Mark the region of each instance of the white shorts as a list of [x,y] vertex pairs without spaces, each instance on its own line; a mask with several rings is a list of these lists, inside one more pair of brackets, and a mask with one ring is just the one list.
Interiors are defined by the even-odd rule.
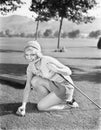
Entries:
[[[54,83],[51,81],[47,79],[43,78],[39,76],[35,76],[35,78],[34,76],[32,80],[33,84],[33,87],[36,88],[37,86],[41,86],[39,87],[43,86],[50,92],[51,92],[55,89],[53,88],[57,86],[54,86],[55,84],[54,85],[55,81],[54,82]],[[72,96],[73,95],[74,87],[71,85],[65,80],[63,80],[63,81],[58,83],[59,86],[59,83],[61,87],[65,87],[65,91],[66,90],[64,94],[64,95],[68,95],[66,96],[68,99],[68,96]],[[57,85],[57,82],[56,83]]]

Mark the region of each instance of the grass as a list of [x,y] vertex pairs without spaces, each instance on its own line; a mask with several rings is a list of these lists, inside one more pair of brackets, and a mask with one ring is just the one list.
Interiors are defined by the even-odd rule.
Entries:
[[[23,89],[24,89],[24,85],[19,82],[16,83],[15,81],[11,82],[6,80],[1,80],[0,83],[1,97],[0,102],[0,111],[1,125],[1,129],[14,130],[30,130],[28,129],[37,130],[62,130],[60,129],[68,130],[66,129],[73,130],[100,130],[100,118],[101,114],[99,109],[81,94],[75,89],[75,93],[74,94],[75,98],[81,107],[77,109],[71,109],[69,108],[65,111],[59,111],[43,112],[39,112],[36,108],[36,92],[32,91],[29,98],[29,102],[27,105],[27,113],[25,117],[17,117],[16,112],[17,108],[21,105]],[[76,85],[85,93],[98,104],[100,105],[100,100],[101,102],[100,95],[100,88],[101,80],[100,82],[101,74],[97,69],[99,70],[99,68],[93,68],[91,69],[95,71],[94,72],[88,72],[82,69],[77,67],[78,68],[72,68],[73,72],[73,73],[72,77]],[[14,75],[22,76],[24,73],[26,66],[27,65],[7,64],[2,64],[3,68],[1,73],[6,73]],[[0,71],[1,69],[2,67],[0,67]],[[15,69],[17,68],[18,70]]]
[[[16,115],[16,111],[19,106],[21,105],[24,86],[24,82],[19,82],[19,80],[15,82],[15,80],[10,80],[0,79],[0,122],[1,122],[0,126],[1,130],[100,130],[101,128],[101,110],[94,105],[94,104],[81,94],[75,89],[74,96],[77,102],[79,103],[80,107],[76,109],[72,109],[68,108],[67,110],[63,111],[61,111],[39,112],[36,108],[37,94],[35,91],[31,91],[31,93],[29,97],[29,101],[27,105],[27,113],[25,117],[20,117]],[[54,39],[47,40],[49,39],[40,39],[45,54],[53,56],[57,58],[72,69],[73,73],[72,77],[74,81],[76,86],[79,88],[92,99],[98,104],[101,105],[101,79],[101,69],[100,62],[101,54],[100,56],[101,51],[97,50],[95,47],[96,43],[92,40],[85,40],[77,39],[73,41],[74,40],[62,40],[62,44],[67,42],[69,43],[67,47],[68,49],[66,53],[58,53],[53,52],[53,50],[56,46],[55,41]],[[12,51],[12,53],[6,50],[18,50],[22,51],[23,45],[20,43],[23,43],[29,39],[10,39],[11,44],[8,48],[8,44],[4,42],[4,46],[3,47],[4,51],[0,53],[2,54],[2,59],[0,62],[0,74],[7,74],[17,76],[22,78],[23,75],[25,75],[27,64],[22,57],[23,56],[22,52],[16,51],[18,52]],[[15,47],[13,44],[14,40],[16,42]],[[49,45],[45,44],[49,42]],[[72,45],[75,43],[75,46]]]

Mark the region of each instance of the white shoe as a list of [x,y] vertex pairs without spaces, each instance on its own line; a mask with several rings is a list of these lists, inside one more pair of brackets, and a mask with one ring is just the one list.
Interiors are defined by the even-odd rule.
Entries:
[[64,109],[66,105],[62,104],[58,105],[56,105],[51,107],[52,110],[63,110]]
[[66,104],[73,108],[76,108],[80,106],[78,104],[73,98],[72,101],[67,101]]
[[17,115],[21,116],[25,116],[25,112],[26,114],[25,110],[18,109],[16,113]]
[[77,102],[75,102],[70,106],[74,108],[80,107],[79,106]]

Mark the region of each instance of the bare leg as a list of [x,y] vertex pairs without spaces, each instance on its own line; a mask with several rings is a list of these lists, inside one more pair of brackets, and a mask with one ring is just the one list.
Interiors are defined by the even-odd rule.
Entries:
[[[66,94],[66,90],[65,87],[60,86],[60,85],[59,83],[59,88],[58,88],[51,83],[47,80],[40,77],[34,77],[32,81],[32,84],[33,86],[36,90],[38,94],[39,100],[38,105],[37,105],[39,110],[44,111],[49,110],[53,110],[56,105],[58,105],[63,102],[64,96]],[[51,89],[52,87],[52,91]]]
[[61,104],[63,101],[62,99],[61,99],[57,96],[56,95],[54,92],[49,93],[46,97],[45,97],[41,100],[40,101],[38,104],[38,109],[42,111],[45,111],[54,110],[54,106],[57,105]]
[[47,90],[44,86],[40,85],[42,86],[38,86],[37,89],[37,100],[38,98],[37,102],[38,102],[49,94],[48,88]]
[[34,77],[33,78],[31,82],[32,86],[34,89],[35,91],[36,89],[37,95],[37,100],[38,102],[43,98],[49,94],[51,90],[50,89],[49,85],[49,81],[40,77],[36,76]]

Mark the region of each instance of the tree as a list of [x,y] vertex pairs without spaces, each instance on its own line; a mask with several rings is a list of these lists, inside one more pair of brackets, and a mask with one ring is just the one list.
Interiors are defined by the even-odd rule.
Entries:
[[43,1],[47,2],[47,8],[48,8],[50,13],[55,14],[55,16],[59,18],[60,22],[59,33],[58,38],[58,42],[57,47],[59,50],[60,42],[61,30],[63,22],[64,17],[65,18],[68,19],[68,20],[76,23],[79,24],[82,22],[84,23],[93,22],[91,21],[95,18],[91,16],[88,16],[88,10],[92,9],[96,4],[97,4],[95,0],[45,0]]
[[54,37],[58,37],[59,33],[60,32],[56,31],[54,33]]
[[38,31],[34,33],[35,40],[37,37],[41,37],[42,36],[41,31],[36,30]]
[[0,37],[4,37],[5,35],[3,31],[0,31]]
[[48,3],[44,0],[45,1],[41,0],[32,0],[32,3],[30,7],[30,11],[32,11],[37,14],[37,16],[35,20],[36,22],[37,20],[36,30],[36,34],[35,32],[36,36],[35,38],[37,41],[38,34],[39,22],[47,21],[46,22],[49,20],[50,20],[51,17],[46,5],[48,5],[45,3]]
[[23,32],[21,32],[20,35],[20,37],[25,37],[25,33]]
[[68,32],[63,32],[61,35],[62,38],[66,38],[68,34],[66,33]]
[[7,14],[9,12],[17,10],[17,8],[20,8],[22,4],[25,4],[25,2],[23,2],[20,0],[1,0],[0,3],[0,13],[3,15]]
[[101,30],[96,30],[98,31],[93,31],[89,33],[89,37],[92,38],[96,38],[101,35]]
[[43,35],[46,37],[50,37],[52,34],[52,30],[50,29],[46,29]]
[[69,38],[77,38],[79,36],[80,32],[80,30],[74,30],[76,31],[69,32],[68,35]]
[[10,37],[11,33],[12,32],[8,29],[6,30],[5,31],[5,35],[8,37]]

